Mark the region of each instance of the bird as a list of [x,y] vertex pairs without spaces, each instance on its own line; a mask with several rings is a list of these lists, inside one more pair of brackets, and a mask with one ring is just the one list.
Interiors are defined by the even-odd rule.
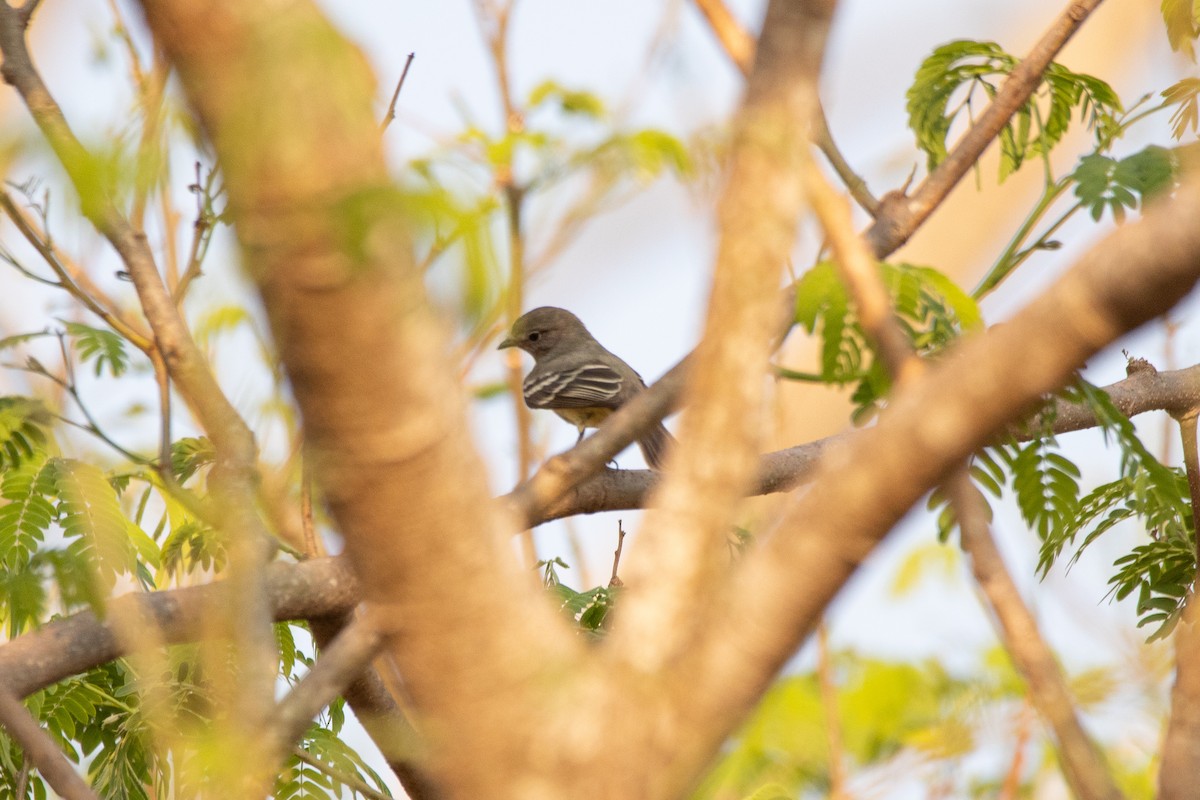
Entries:
[[[587,428],[597,428],[608,416],[646,388],[644,381],[627,363],[601,345],[574,314],[562,308],[546,306],[533,309],[517,319],[497,349],[516,347],[532,356],[535,364],[523,381],[523,394],[526,405],[532,409],[549,409],[578,429],[580,442]],[[661,470],[666,451],[674,439],[660,422],[642,434],[637,443],[651,469]]]

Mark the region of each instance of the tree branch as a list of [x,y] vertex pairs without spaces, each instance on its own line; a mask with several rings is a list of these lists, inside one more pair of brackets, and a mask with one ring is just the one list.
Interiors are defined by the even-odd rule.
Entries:
[[[153,635],[139,638],[173,644],[202,640],[213,631],[204,621],[225,598],[220,586],[210,585],[126,596],[111,601],[105,622],[88,610],[47,624],[0,646],[0,684],[19,696],[26,696],[72,675],[129,655],[130,638],[121,636],[113,621],[121,620],[153,627]],[[360,599],[359,584],[345,558],[319,558],[296,564],[275,563],[268,568],[265,583],[275,621],[307,620],[321,649],[329,646]],[[365,669],[349,683],[343,694],[413,800],[434,800],[438,795],[419,763],[423,747],[402,712],[389,695],[374,670]]]
[[[975,575],[1000,623],[1004,645],[1028,683],[1035,706],[1048,721],[1054,733],[1067,782],[1081,800],[1115,800],[1120,797],[1098,751],[1078,721],[1069,692],[1050,649],[1042,639],[1034,621],[1008,573],[988,529],[987,503],[973,484],[962,465],[943,483],[959,521],[964,549],[971,555]],[[849,211],[814,167],[806,170],[806,188],[831,245],[842,280],[849,289],[863,327],[893,379],[893,394],[905,392],[928,366],[914,352],[908,338],[899,327],[872,253],[853,229]]]
[[[459,377],[450,359],[445,322],[430,304],[406,234],[407,206],[387,173],[375,107],[375,89],[367,62],[309,1],[292,2],[284,15],[268,5],[207,0],[142,0],[149,26],[176,67],[180,82],[223,167],[230,210],[248,270],[256,282],[303,420],[314,477],[342,536],[370,609],[389,623],[387,651],[403,676],[407,699],[430,735],[428,773],[457,796],[506,796],[504,776],[533,767],[521,756],[536,731],[527,713],[544,689],[583,662],[584,649],[514,558],[480,458],[471,439]],[[338,103],[313,103],[314,96],[337,97]],[[222,30],[222,37],[194,35],[199,30]],[[529,781],[548,781],[547,777],[522,772]],[[498,617],[515,623],[496,627]]]
[[[523,524],[534,525],[574,515],[644,508],[649,491],[657,484],[660,476],[649,470],[603,470],[572,483],[570,479],[586,471],[577,464],[590,464],[601,453],[618,452],[633,440],[644,422],[655,419],[676,392],[673,371],[671,385],[655,384],[618,412],[598,432],[573,449],[548,461],[543,470],[564,475],[563,483],[571,486],[543,506],[536,498],[537,489],[527,488],[540,479],[540,473],[505,497],[522,517]],[[1151,368],[1136,371],[1123,380],[1101,387],[1125,415],[1130,417],[1156,410],[1177,413],[1200,404],[1200,364],[1186,369],[1160,372]],[[786,491],[811,480],[818,460],[831,446],[862,435],[862,431],[850,431],[763,455],[760,460],[759,477],[753,495]],[[1051,411],[1026,424],[1013,426],[1009,433],[1026,442],[1046,431],[1059,434],[1095,427],[1100,423],[1088,407],[1058,399]],[[584,447],[593,442],[595,449]],[[569,465],[561,470],[558,464]]]
[[[100,620],[89,610],[50,622],[0,646],[0,684],[20,698],[56,682],[128,654],[112,623]],[[347,612],[360,601],[359,584],[345,558],[320,558],[297,564],[275,563],[266,570],[265,584],[274,620],[319,619]],[[219,583],[160,592],[130,594],[108,602],[108,618],[139,619],[157,630],[157,637],[167,644],[195,641],[212,632],[204,620],[228,595]]]
[[69,800],[98,800],[97,796],[75,770],[51,738],[31,715],[18,698],[6,691],[0,691],[0,724],[21,747],[27,760],[33,763],[55,792]]
[[958,470],[945,484],[954,502],[962,537],[962,547],[970,556],[974,575],[995,617],[1004,646],[1028,686],[1032,704],[1050,727],[1056,743],[1065,778],[1074,795],[1081,800],[1115,800],[1123,796],[1112,780],[1101,753],[1084,730],[1074,708],[1072,696],[1053,653],[1040,634],[1036,621],[1022,599],[1019,591],[1006,567],[989,528],[986,502],[964,470]]
[[736,120],[727,183],[717,208],[721,231],[704,333],[686,374],[687,408],[680,422],[678,441],[668,455],[662,486],[643,523],[638,558],[627,566],[620,624],[610,635],[610,646],[640,670],[654,673],[687,649],[707,606],[724,601],[711,587],[726,565],[723,543],[738,507],[754,479],[763,436],[764,375],[782,322],[790,316],[777,300],[782,266],[789,258],[803,201],[801,173],[808,125],[816,105],[816,83],[835,3],[828,0],[776,0],[769,2],[755,61]]
[[[552,460],[510,495],[518,517],[530,525],[575,514],[642,507],[646,490],[658,477],[652,474],[631,475],[606,472],[580,485],[648,427],[679,406],[685,358],[656,384],[610,418],[599,431],[568,454]],[[1042,72],[1100,1],[1073,2],[1005,83],[985,112],[961,139],[947,159],[925,181],[910,200],[895,192],[889,195],[866,236],[877,257],[882,258],[902,245],[926,220],[1013,115],[1025,103],[1040,84]],[[750,65],[754,43],[719,0],[696,0],[721,43],[739,67]],[[784,475],[771,471],[778,479],[770,485],[792,485]],[[811,461],[796,453],[805,470]],[[1081,421],[1087,418],[1086,411],[1075,411]],[[974,154],[971,160],[963,161],[968,153]],[[767,458],[769,463],[784,460]]]
[[[401,707],[383,679],[381,669],[369,668],[361,671],[345,688],[342,695],[403,786],[410,800],[438,800],[442,795],[428,772],[428,757],[427,746],[409,722],[406,710]],[[340,632],[350,624],[353,611],[310,620],[310,627],[319,648],[324,649],[330,646]]]

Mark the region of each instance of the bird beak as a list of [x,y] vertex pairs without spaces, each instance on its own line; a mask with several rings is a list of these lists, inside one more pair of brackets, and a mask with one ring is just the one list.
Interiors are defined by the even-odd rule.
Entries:
[[518,345],[518,341],[510,335],[508,335],[498,344],[497,349],[503,349],[513,347]]

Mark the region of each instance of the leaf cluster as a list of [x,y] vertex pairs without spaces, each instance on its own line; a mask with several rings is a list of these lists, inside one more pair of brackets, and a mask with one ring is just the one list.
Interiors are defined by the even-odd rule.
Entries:
[[[723,753],[694,795],[694,800],[721,798],[788,798],[827,794],[832,787],[831,760],[840,756],[855,773],[890,764],[921,762],[934,764],[940,773],[954,776],[954,796],[990,797],[996,794],[983,788],[1004,776],[981,774],[967,763],[983,741],[994,739],[998,720],[1016,717],[1026,692],[1003,650],[987,653],[983,671],[960,677],[934,661],[910,662],[894,661],[848,652],[831,653],[824,679],[819,670],[804,670],[778,680]],[[1120,684],[1101,672],[1078,675],[1074,683],[1093,705],[1108,700]],[[831,754],[830,716],[837,720],[841,753]],[[1046,739],[1036,745],[1048,756],[1052,746]]]
[[[948,155],[947,137],[961,113],[973,122],[978,91],[990,101],[996,96],[1000,83],[1010,75],[1020,61],[992,41],[955,40],[937,48],[921,64],[906,95],[910,127],[916,136],[917,146],[926,154],[929,171],[934,170]],[[1046,155],[1063,139],[1076,115],[1102,139],[1116,126],[1116,116],[1122,109],[1119,97],[1106,82],[1093,76],[1074,72],[1057,63],[1052,63],[1043,74],[1041,90],[1019,109],[999,133],[1001,159],[998,176],[1001,181],[1021,167],[1029,157]]]
[[[865,421],[879,408],[890,384],[884,365],[877,359],[855,310],[850,296],[833,262],[822,261],[804,274],[796,284],[796,321],[809,332],[821,335],[820,367],[818,373],[804,373],[780,369],[777,374],[786,379],[819,381],[839,385],[852,385],[856,421]],[[897,320],[918,354],[934,355],[967,330],[978,330],[983,324],[977,304],[950,279],[932,267],[907,264],[880,263],[880,277],[888,291]]]
[[1094,220],[1099,221],[1105,209],[1109,209],[1118,222],[1124,221],[1126,209],[1137,210],[1147,201],[1174,188],[1178,171],[1177,159],[1171,151],[1157,146],[1149,146],[1135,154],[1119,159],[1097,153],[1084,156],[1069,178],[1075,185],[1074,194],[1089,211]]
[[561,558],[556,557],[549,560],[539,561],[537,566],[543,571],[543,584],[558,604],[560,609],[580,631],[584,635],[594,639],[602,638],[605,634],[620,592],[620,585],[599,586],[583,591],[577,591],[562,583],[557,570],[570,568]]
[[[1086,548],[1118,524],[1127,520],[1140,522],[1151,538],[1114,562],[1116,572],[1109,581],[1112,595],[1119,600],[1137,592],[1139,626],[1157,625],[1149,639],[1160,639],[1172,630],[1196,575],[1195,535],[1186,476],[1181,469],[1166,468],[1142,443],[1133,425],[1104,391],[1080,379],[1061,394],[1062,399],[1087,406],[1095,414],[1107,441],[1118,449],[1120,464],[1120,477],[1084,493],[1079,485],[1081,474],[1077,465],[1063,454],[1055,437],[1046,432],[1023,444],[1011,439],[989,447],[974,456],[969,467],[972,479],[989,497],[1000,498],[1010,489],[1025,523],[1038,535],[1040,546],[1037,572],[1044,577],[1070,546],[1075,547],[1066,567],[1076,563]],[[937,511],[939,537],[944,541],[957,523],[946,495],[939,489],[930,494],[927,507]],[[1047,404],[1038,417],[1046,427],[1053,421],[1053,404]]]

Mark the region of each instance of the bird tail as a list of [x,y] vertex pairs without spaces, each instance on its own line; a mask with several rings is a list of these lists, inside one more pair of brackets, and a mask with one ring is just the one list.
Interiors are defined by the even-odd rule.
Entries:
[[675,440],[663,425],[660,423],[648,431],[638,440],[638,444],[649,467],[655,470],[660,470],[664,466],[666,453]]

